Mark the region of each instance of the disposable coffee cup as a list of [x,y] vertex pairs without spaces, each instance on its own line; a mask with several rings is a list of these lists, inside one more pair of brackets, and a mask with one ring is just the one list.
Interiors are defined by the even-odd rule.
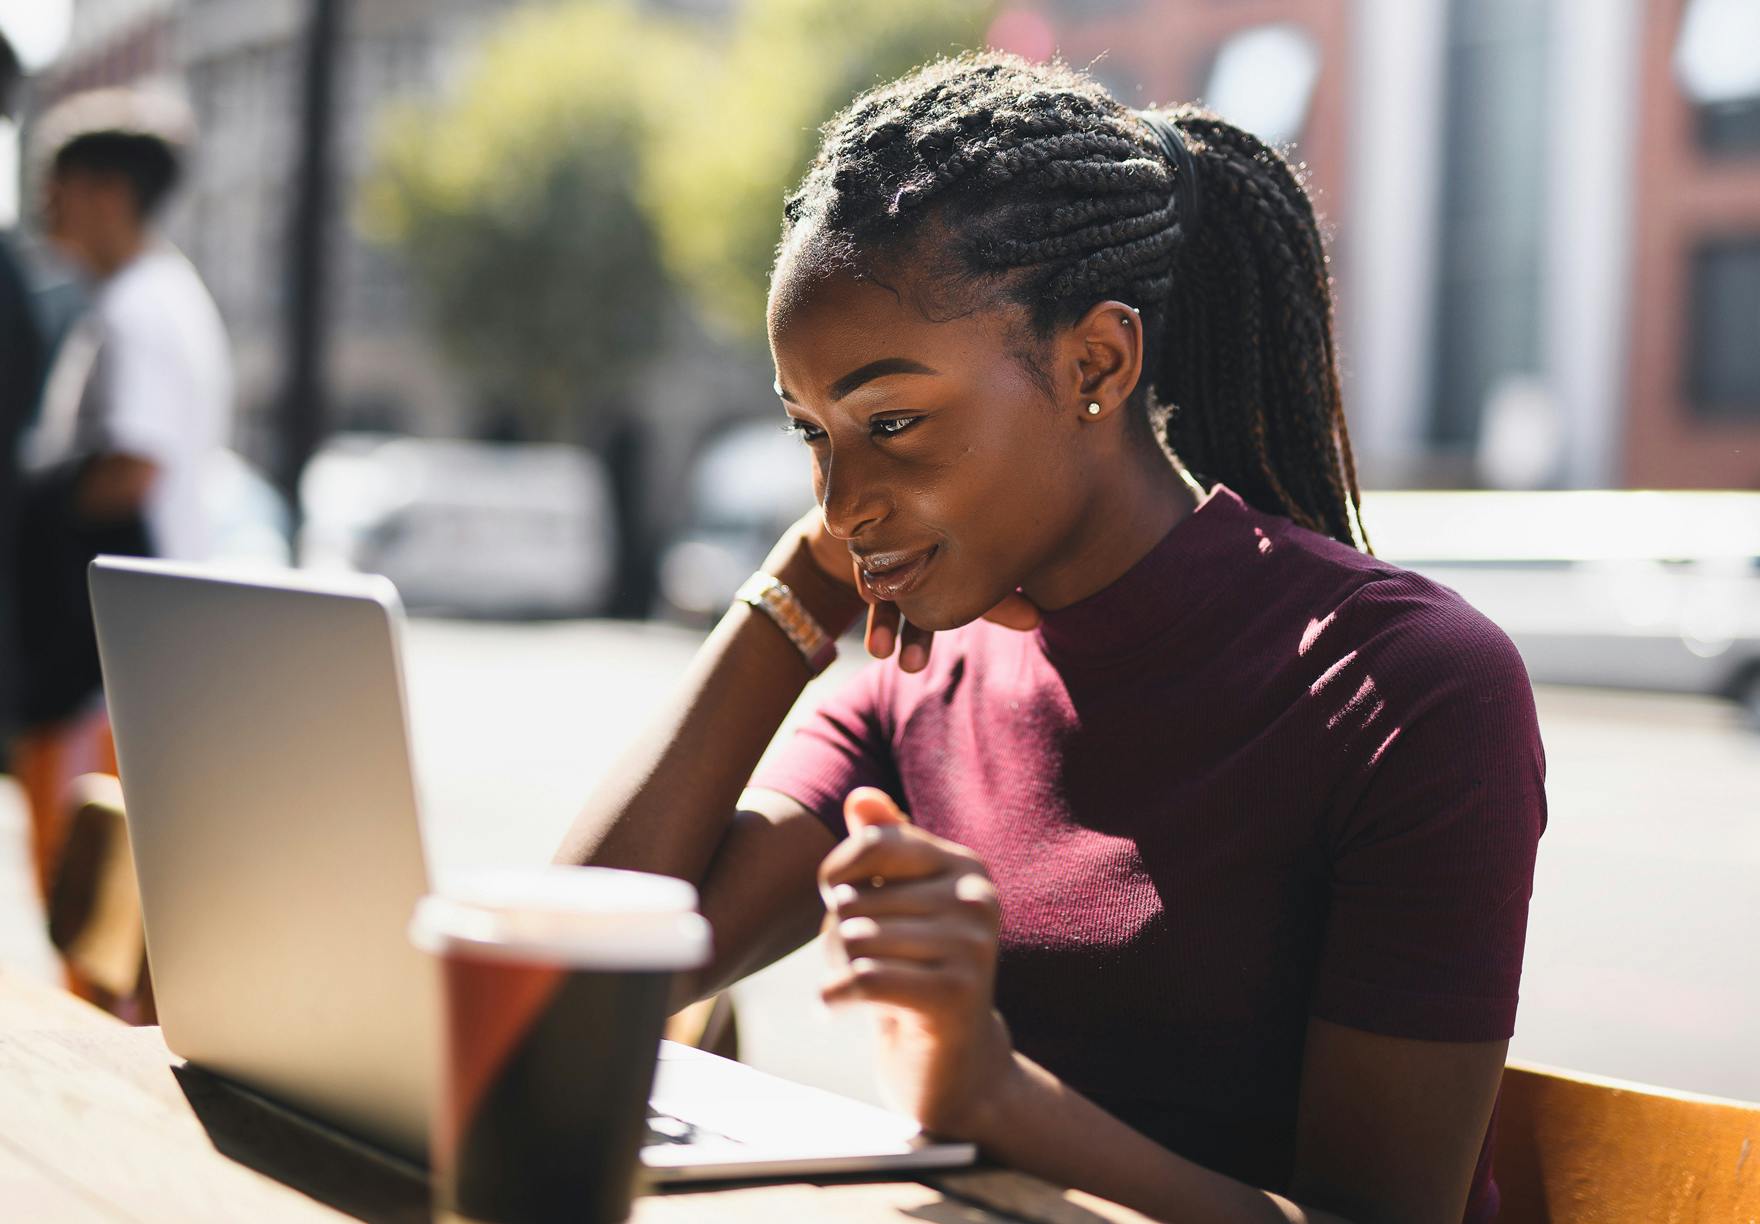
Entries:
[[711,937],[691,885],[666,876],[590,867],[545,866],[457,873],[418,903],[409,928],[413,943],[438,958],[444,1010],[441,1067],[430,1138],[435,1220],[506,1224],[552,1221],[611,1224],[628,1216],[646,1124],[646,1107],[675,973],[705,964]]

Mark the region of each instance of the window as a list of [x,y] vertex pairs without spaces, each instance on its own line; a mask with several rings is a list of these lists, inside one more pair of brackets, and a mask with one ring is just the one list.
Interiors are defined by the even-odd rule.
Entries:
[[1314,39],[1300,27],[1291,23],[1255,27],[1232,36],[1221,47],[1211,69],[1203,95],[1203,103],[1225,119],[1274,146],[1294,142],[1304,130],[1320,65],[1320,54]]
[[1674,54],[1675,75],[1685,97],[1695,107],[1700,145],[1709,153],[1760,155],[1760,0],[1693,0],[1684,16]]
[[1539,375],[1542,369],[1543,317],[1540,272],[1545,208],[1544,149],[1545,73],[1548,7],[1525,0],[1451,0],[1449,9],[1439,258],[1432,372],[1431,441],[1449,450],[1468,451],[1477,446],[1485,407],[1509,380]]
[[1691,277],[1689,363],[1689,397],[1695,417],[1713,420],[1760,420],[1760,234],[1705,243],[1692,257]]

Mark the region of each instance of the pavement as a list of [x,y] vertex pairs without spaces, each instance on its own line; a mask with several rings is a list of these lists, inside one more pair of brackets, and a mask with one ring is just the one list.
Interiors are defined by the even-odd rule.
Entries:
[[[1692,697],[1542,687],[1537,696],[1549,763],[1550,822],[1539,855],[1514,1058],[1760,1102],[1760,1064],[1753,1042],[1760,1025],[1760,734],[1746,729],[1733,705]],[[431,858],[437,866],[547,861],[583,797],[626,744],[659,712],[701,636],[669,626],[595,621],[516,625],[417,620],[405,650],[417,773]],[[812,945],[738,987],[744,1056],[755,1065],[872,1100],[869,1024],[859,1012],[826,1013],[815,993],[821,953]],[[35,914],[25,865],[23,818],[13,795],[0,789],[0,963],[52,979],[55,971]],[[842,660],[804,696],[798,717],[854,663]]]

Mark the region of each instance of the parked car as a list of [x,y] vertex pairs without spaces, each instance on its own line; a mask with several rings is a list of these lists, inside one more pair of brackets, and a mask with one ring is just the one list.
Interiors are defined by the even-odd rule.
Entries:
[[551,444],[508,444],[356,434],[334,436],[308,465],[300,484],[305,516],[298,549],[301,566],[378,573],[390,577],[411,609],[474,616],[579,616],[603,609],[614,581],[615,531],[608,475],[597,457],[582,448]]
[[1375,492],[1364,494],[1363,516],[1377,555],[1452,587],[1512,636],[1535,682],[1618,687],[1723,695],[1741,702],[1760,720],[1760,492],[1573,491],[1569,492]]
[[784,529],[812,504],[810,459],[803,444],[780,428],[780,418],[742,421],[721,429],[700,451],[686,476],[686,522],[662,554],[659,570],[659,590],[663,613],[694,623],[709,622],[721,614],[744,579],[757,569]]

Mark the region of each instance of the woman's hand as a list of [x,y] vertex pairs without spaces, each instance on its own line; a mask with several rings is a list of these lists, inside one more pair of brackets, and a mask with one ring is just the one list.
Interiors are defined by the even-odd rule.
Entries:
[[[868,605],[864,644],[871,657],[888,658],[897,646],[900,668],[907,672],[918,672],[927,666],[933,632],[905,622],[896,604],[873,595],[861,580],[860,568],[845,543],[829,533],[822,514],[816,507],[789,527],[766,563],[766,571],[788,580],[772,563],[781,564],[789,557],[804,555],[810,558],[818,576],[855,594]],[[1040,623],[1040,611],[1022,595],[1013,592],[984,614],[983,618],[1018,630],[1030,630]],[[840,634],[845,625],[826,625],[827,631]]]
[[844,806],[850,835],[822,861],[818,879],[827,903],[825,934],[831,968],[820,995],[831,1006],[856,1001],[878,1004],[883,1086],[893,1104],[937,1135],[982,1140],[994,1109],[1016,1071],[1011,1039],[993,1001],[999,909],[997,892],[981,862],[969,850],[914,828],[884,791],[862,787],[849,795]]

